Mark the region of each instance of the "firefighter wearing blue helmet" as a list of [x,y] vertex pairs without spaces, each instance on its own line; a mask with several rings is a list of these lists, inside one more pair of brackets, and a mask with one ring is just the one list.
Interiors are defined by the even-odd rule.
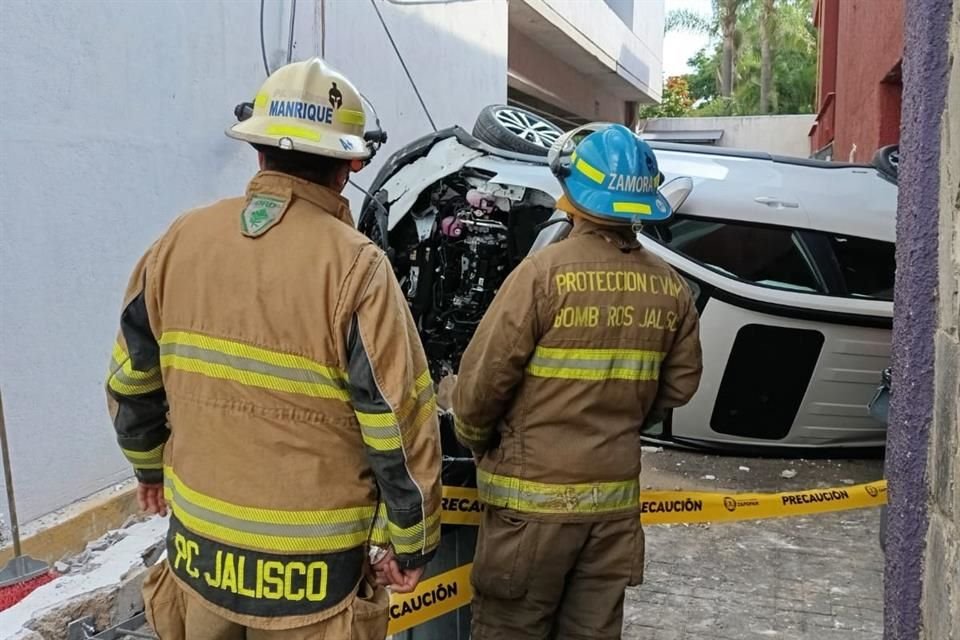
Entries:
[[561,203],[568,212],[590,218],[601,224],[618,225],[665,221],[673,216],[671,205],[659,191],[662,178],[655,155],[650,146],[622,125],[587,125],[562,136],[553,147],[548,158],[551,169],[561,182],[566,202]]
[[649,415],[686,404],[697,389],[702,368],[697,312],[689,289],[681,277],[663,261],[643,249],[637,238],[638,224],[668,220],[672,207],[658,190],[662,178],[651,148],[622,125],[592,124],[563,135],[549,155],[550,166],[564,188],[557,207],[569,213],[574,227],[567,238],[527,257],[506,279],[462,359],[459,378],[449,391],[458,439],[472,451],[478,462],[477,479],[479,495],[485,505],[472,577],[474,592],[473,639],[620,638],[625,587],[642,582],[645,543],[639,518],[640,428]]

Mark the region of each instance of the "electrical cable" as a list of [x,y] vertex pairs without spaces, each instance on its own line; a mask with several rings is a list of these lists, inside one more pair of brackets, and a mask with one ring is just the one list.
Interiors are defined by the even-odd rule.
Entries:
[[437,127],[417,86],[401,54],[393,37],[375,0],[369,0],[374,9],[382,26],[397,57],[416,95],[427,118],[434,132],[438,131]]
[[271,76],[266,54],[264,34],[264,12],[265,0],[260,0],[259,23],[259,29],[261,52],[262,60],[267,77]]
[[371,201],[375,202],[385,216],[389,217],[389,212],[383,204],[376,198],[371,194],[371,192],[357,184],[352,178],[348,178],[348,183],[355,188],[368,197]]
[[478,0],[387,0],[389,3],[400,6],[438,5],[442,5],[466,2],[473,2]]
[[288,38],[286,59],[286,63],[289,64],[292,62],[295,23],[296,15],[296,8],[297,0],[290,0],[290,17],[288,29]]
[[348,183],[356,189],[368,197],[371,202],[375,203],[382,213],[383,217],[377,225],[377,229],[382,245],[380,248],[384,250],[391,260],[393,256],[393,250],[389,247],[388,231],[387,227],[389,219],[389,212],[382,202],[372,195],[371,192],[357,184],[353,179],[348,178]]
[[320,38],[321,58],[325,58],[326,27],[326,23],[325,0],[319,0],[320,6],[320,19],[321,23],[320,28]]

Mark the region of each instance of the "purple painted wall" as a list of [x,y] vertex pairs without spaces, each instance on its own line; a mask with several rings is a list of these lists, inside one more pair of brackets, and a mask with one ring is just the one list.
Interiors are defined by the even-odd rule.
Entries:
[[937,315],[936,294],[938,279],[938,240],[940,128],[946,97],[948,63],[948,40],[952,0],[911,0],[906,3],[899,202],[897,228],[897,265],[894,331],[894,389],[888,438],[886,473],[889,483],[889,528],[887,532],[885,590],[885,640],[916,640],[920,634],[923,555],[927,523],[926,461],[934,396],[934,336]]

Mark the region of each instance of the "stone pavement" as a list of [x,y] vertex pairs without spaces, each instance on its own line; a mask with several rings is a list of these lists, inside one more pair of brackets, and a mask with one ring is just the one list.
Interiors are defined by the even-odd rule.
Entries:
[[647,565],[644,585],[627,592],[623,639],[629,640],[879,640],[882,636],[882,599],[883,555],[878,545],[879,509],[869,509],[799,517],[704,525],[647,526]]

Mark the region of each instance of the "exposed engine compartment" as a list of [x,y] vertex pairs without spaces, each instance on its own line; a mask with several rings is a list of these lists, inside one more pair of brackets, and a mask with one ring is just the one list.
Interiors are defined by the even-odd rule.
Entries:
[[475,169],[464,169],[435,183],[423,191],[410,211],[388,235],[394,270],[418,327],[434,380],[457,371],[461,357],[483,316],[506,277],[530,250],[542,224],[552,215],[554,199],[543,192],[489,182],[490,175]]

